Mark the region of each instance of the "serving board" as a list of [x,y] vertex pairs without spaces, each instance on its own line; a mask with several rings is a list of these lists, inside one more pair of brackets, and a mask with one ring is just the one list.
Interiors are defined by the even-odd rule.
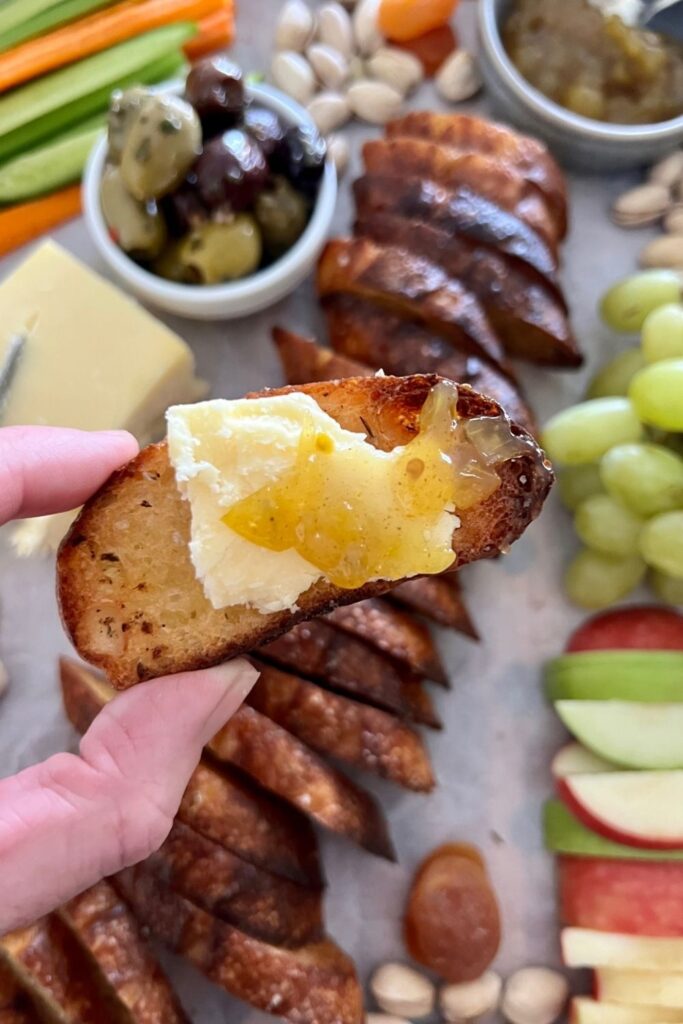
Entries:
[[[582,615],[563,598],[561,572],[574,547],[570,518],[552,494],[541,518],[504,559],[463,570],[466,598],[482,637],[481,644],[442,631],[438,641],[454,685],[451,693],[435,689],[434,698],[446,728],[427,737],[440,784],[431,796],[408,794],[365,775],[361,783],[378,795],[387,811],[400,862],[387,864],[337,839],[322,836],[323,857],[329,881],[325,907],[330,934],[354,957],[362,980],[382,960],[403,957],[400,923],[407,886],[418,860],[434,846],[452,839],[478,844],[486,856],[501,904],[505,935],[496,967],[504,974],[527,964],[559,964],[552,859],[542,848],[539,809],[550,788],[549,762],[564,735],[557,719],[541,698],[540,667],[545,659],[556,654]],[[64,719],[57,687],[56,657],[70,650],[56,614],[53,560],[18,561],[10,551],[7,530],[0,532],[0,655],[9,672],[12,687],[0,702],[0,776],[8,775],[35,761],[75,745],[75,735]],[[624,344],[599,323],[595,308],[601,292],[616,279],[633,270],[648,231],[624,232],[609,223],[608,206],[633,180],[628,176],[570,178],[571,230],[564,252],[563,280],[576,331],[588,358],[582,373],[560,373],[520,367],[520,376],[540,421],[581,396],[591,372]],[[260,315],[229,323],[203,324],[162,316],[195,350],[200,375],[213,382],[212,395],[233,398],[251,389],[283,382],[269,336],[275,324],[323,337],[320,314],[310,280],[288,299]],[[183,961],[162,955],[192,1019],[199,1024],[256,1024],[268,1020],[207,983]],[[275,0],[243,0],[234,55],[246,70],[265,71],[270,63],[271,32],[280,3]],[[349,131],[354,163],[341,189],[333,232],[345,234],[353,220],[349,190],[362,142],[381,130],[354,125]],[[92,267],[105,274],[82,222],[78,220],[55,233],[56,240]],[[475,49],[474,2],[463,2],[457,18],[462,45]],[[443,106],[426,86],[412,105],[426,110]],[[0,262],[0,279],[7,275],[26,253]],[[475,113],[490,114],[486,98],[467,106]]]

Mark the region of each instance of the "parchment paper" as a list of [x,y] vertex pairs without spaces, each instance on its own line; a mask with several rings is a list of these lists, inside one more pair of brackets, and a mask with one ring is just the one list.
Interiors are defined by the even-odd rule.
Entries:
[[[544,660],[558,652],[570,630],[583,617],[565,601],[561,589],[561,571],[575,545],[569,517],[553,495],[542,516],[505,559],[464,569],[466,597],[484,641],[478,645],[457,635],[441,633],[439,642],[454,685],[451,693],[435,690],[435,699],[446,728],[427,737],[440,783],[432,796],[409,795],[370,776],[357,777],[383,800],[401,862],[389,865],[337,839],[322,837],[324,860],[329,880],[326,911],[330,934],[355,958],[362,980],[376,963],[403,955],[399,926],[405,893],[415,864],[435,845],[455,838],[479,844],[486,856],[502,906],[505,938],[497,964],[503,974],[524,965],[559,963],[552,858],[543,851],[539,823],[541,804],[550,791],[549,761],[563,738],[562,728],[541,697],[539,669]],[[11,688],[0,704],[0,775],[7,775],[34,761],[74,745],[74,735],[62,714],[56,678],[56,656],[70,648],[60,628],[54,599],[54,570],[51,560],[16,561],[0,530],[0,656],[10,672]],[[629,233],[611,226],[606,214],[611,200],[632,182],[629,177],[571,179],[572,232],[565,248],[563,278],[576,329],[589,359],[583,374],[520,369],[529,397],[541,420],[580,397],[590,372],[624,344],[599,324],[595,311],[599,295],[612,281],[634,269],[638,251],[648,237],[648,231]],[[215,396],[238,397],[249,389],[283,382],[268,336],[275,323],[314,334],[322,324],[310,281],[287,300],[259,316],[230,323],[200,324],[163,316],[193,346],[201,375],[212,381]],[[200,1024],[257,1024],[268,1019],[228,997],[175,957],[163,957],[193,1019]],[[235,56],[246,69],[268,70],[273,23],[281,6],[279,0],[241,0]],[[106,274],[80,220],[56,232],[57,240],[93,267]],[[474,2],[463,2],[457,23],[464,45],[474,46]],[[351,173],[341,191],[334,232],[347,232],[352,220],[348,189]],[[358,126],[350,131],[356,165],[360,143],[380,130]],[[412,105],[426,109],[440,105],[427,87]],[[3,278],[21,259],[20,253],[0,264]],[[488,113],[485,98],[469,108]]]

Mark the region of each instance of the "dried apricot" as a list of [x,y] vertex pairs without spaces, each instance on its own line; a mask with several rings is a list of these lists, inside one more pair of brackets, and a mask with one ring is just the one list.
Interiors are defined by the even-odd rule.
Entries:
[[452,16],[457,6],[458,0],[381,0],[379,15],[379,26],[384,35],[391,40],[400,42],[413,39],[447,23]]
[[458,983],[473,980],[481,976],[493,960],[499,947],[501,930],[499,908],[482,858],[477,848],[456,844],[449,844],[434,851],[417,870],[409,896],[404,923],[405,942],[411,956],[449,982]]
[[446,60],[459,47],[458,38],[453,28],[449,25],[443,25],[406,42],[396,43],[398,47],[411,53],[421,61],[426,77],[433,77]]

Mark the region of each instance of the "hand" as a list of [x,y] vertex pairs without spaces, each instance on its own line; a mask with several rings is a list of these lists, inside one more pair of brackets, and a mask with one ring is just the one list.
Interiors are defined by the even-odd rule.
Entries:
[[[143,859],[160,846],[166,838],[187,783],[204,746],[237,709],[257,679],[256,671],[242,660],[193,674],[187,673],[143,683],[117,697],[100,714],[80,742],[80,756],[62,753],[0,782],[0,934],[33,921],[102,878]],[[137,442],[126,432],[95,433],[35,427],[0,429],[0,524],[12,519],[65,511],[81,505],[116,468],[137,454]]]

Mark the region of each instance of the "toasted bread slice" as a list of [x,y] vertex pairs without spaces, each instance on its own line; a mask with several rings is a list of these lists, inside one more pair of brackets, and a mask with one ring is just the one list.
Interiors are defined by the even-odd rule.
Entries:
[[293,385],[307,384],[316,381],[329,381],[352,377],[373,376],[375,371],[372,367],[318,345],[313,341],[295,333],[275,326],[273,330],[273,339],[288,384]]
[[583,358],[571,329],[564,306],[558,303],[555,293],[545,282],[534,279],[517,261],[510,260],[504,255],[461,236],[454,236],[432,225],[390,214],[374,213],[361,218],[356,226],[356,233],[369,238],[380,245],[397,246],[437,263],[453,278],[458,280],[478,297],[509,355],[550,366],[576,368],[582,364]]
[[433,181],[449,189],[468,188],[490,200],[525,222],[540,235],[549,247],[556,253],[559,234],[556,223],[541,192],[510,165],[503,163],[494,157],[479,153],[461,153],[422,139],[400,138],[371,140],[363,146],[363,157],[366,171],[372,174],[419,177]]
[[[399,581],[376,581],[356,590],[343,590],[322,579],[298,598],[298,608],[266,615],[246,605],[215,610],[205,596],[189,556],[190,508],[180,495],[164,443],[144,449],[132,462],[118,471],[84,507],[61,546],[58,558],[58,592],[64,626],[83,659],[102,668],[113,684],[121,689],[147,678],[211,665],[248,651],[290,629],[296,622],[326,613],[338,605],[387,592]],[[366,432],[369,442],[386,451],[403,444],[418,432],[421,408],[439,379],[433,375],[402,378],[375,377],[281,389],[270,394],[305,392],[346,429]],[[497,554],[511,545],[539,513],[552,482],[552,472],[542,453],[528,437],[524,453],[498,465],[500,486],[486,501],[459,514],[460,525],[452,537],[456,566]],[[462,419],[503,416],[500,406],[463,386],[458,388],[457,415]],[[526,436],[513,423],[510,436]]]
[[495,249],[520,262],[533,273],[556,289],[558,297],[562,299],[557,279],[558,261],[557,255],[539,233],[518,217],[467,187],[448,188],[445,184],[421,177],[395,176],[384,174],[366,174],[354,182],[353,189],[359,217],[374,212],[391,213],[430,223],[452,234],[469,238],[478,243]]
[[364,700],[373,705],[433,728],[440,728],[441,724],[428,694],[415,674],[397,665],[365,642],[340,633],[325,621],[315,620],[295,626],[292,630],[261,648],[258,653],[277,664],[331,688]]
[[428,629],[409,615],[400,611],[381,599],[368,599],[357,604],[339,607],[326,616],[326,620],[337,628],[374,646],[418,675],[425,677],[448,687],[448,677],[433,639]]
[[317,275],[318,293],[323,300],[330,296],[345,295],[372,301],[383,308],[404,318],[420,322],[447,338],[459,349],[466,353],[487,359],[507,373],[511,373],[499,338],[494,332],[479,300],[465,285],[449,276],[447,272],[430,259],[414,254],[406,247],[378,244],[367,238],[340,239],[328,242],[319,261]]
[[325,300],[324,304],[331,344],[337,352],[393,374],[408,375],[418,372],[436,372],[440,376],[468,385],[499,403],[513,422],[517,423],[533,434],[537,433],[537,424],[518,383],[499,371],[494,365],[457,349],[450,342],[418,324],[389,313],[373,303],[347,295],[337,295]]
[[20,989],[16,979],[4,963],[0,959],[0,1009],[9,1009],[14,1005],[20,993]]
[[426,577],[406,581],[392,591],[389,596],[390,600],[421,614],[439,626],[457,631],[475,640],[480,638],[463,599],[459,582],[455,574],[447,576]]
[[116,1006],[119,1024],[189,1024],[189,1020],[160,965],[144,939],[133,914],[109,882],[102,881],[68,902],[59,912],[60,917],[85,953],[94,971],[105,1004]]
[[554,216],[560,239],[567,234],[567,188],[563,173],[545,145],[504,125],[468,115],[427,112],[411,112],[387,124],[386,130],[388,137],[412,137],[425,139],[457,150],[462,153],[475,152],[488,154],[515,168],[528,180],[541,190]]
[[234,996],[265,1012],[275,1014],[295,1024],[361,1024],[363,1017],[361,991],[352,961],[330,939],[295,950],[282,949],[264,943],[215,918],[164,885],[142,864],[116,875],[115,883],[143,925],[172,951],[184,956],[210,980]]
[[[251,864],[304,885],[320,888],[323,884],[316,836],[307,818],[223,766],[221,769],[202,761],[191,776],[178,812],[178,820]],[[84,733],[104,704],[117,693],[87,667],[70,659],[62,658],[59,663],[62,694],[67,717],[80,733]]]
[[295,948],[323,938],[322,895],[321,889],[312,889],[271,874],[242,860],[176,820],[168,837],[160,849],[145,862],[147,868],[172,889],[221,920],[260,940],[276,945]]
[[284,672],[264,663],[260,663],[261,676],[248,698],[250,705],[311,747],[333,759],[347,763],[386,778],[408,789],[425,792],[434,788],[434,778],[428,754],[420,737],[415,731],[386,712],[327,691],[293,674]]
[[326,829],[351,840],[376,855],[394,860],[394,851],[383,812],[374,798],[328,764],[297,738],[251,707],[243,706],[209,743],[208,750],[220,761],[226,761],[246,773],[262,786],[294,806]]
[[24,1000],[13,1006],[0,1009],[0,1024],[40,1024],[40,1019],[34,1009]]

